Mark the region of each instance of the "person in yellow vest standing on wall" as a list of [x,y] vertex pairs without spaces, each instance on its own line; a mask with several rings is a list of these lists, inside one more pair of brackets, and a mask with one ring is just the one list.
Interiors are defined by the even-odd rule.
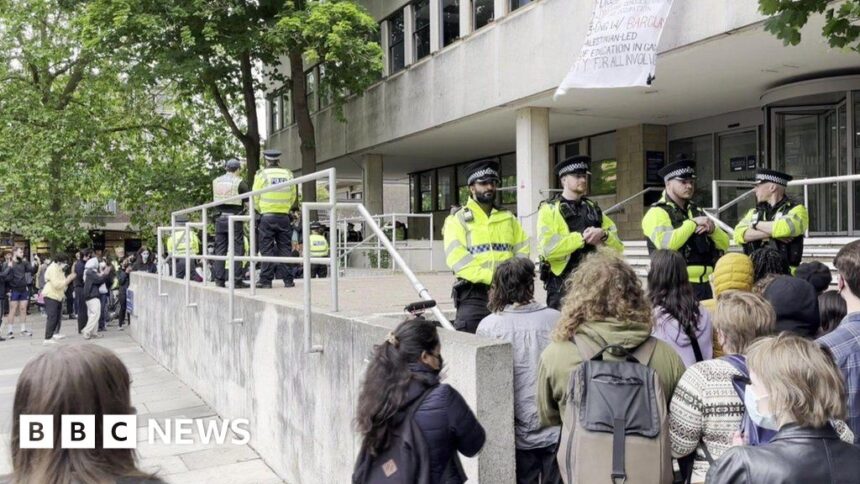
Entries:
[[466,169],[467,182],[470,192],[468,203],[451,215],[444,225],[443,236],[447,264],[457,278],[452,295],[457,312],[454,325],[457,330],[475,333],[479,323],[488,313],[488,292],[495,269],[502,262],[516,256],[529,257],[529,240],[516,217],[509,211],[495,207],[495,199],[500,178],[498,161],[484,160],[470,164]]
[[756,174],[756,185],[754,189],[757,205],[744,216],[735,228],[734,234],[735,242],[743,246],[744,252],[748,255],[759,248],[767,246],[775,248],[782,254],[790,266],[793,275],[802,261],[805,233],[809,225],[809,215],[806,207],[790,199],[786,194],[786,187],[792,176],[775,170],[759,169]]
[[[328,241],[323,234],[323,226],[318,222],[313,222],[310,226],[311,232],[309,236],[310,252],[310,257],[329,257],[330,250]],[[327,275],[327,270],[328,266],[324,264],[311,264],[311,277],[325,278]]]
[[[189,230],[189,240],[186,240],[186,233],[184,229],[171,234],[168,238],[166,244],[167,251],[170,256],[176,260],[176,270],[175,277],[179,279],[184,279],[186,272],[185,257],[189,252],[194,255],[199,254],[200,246],[200,241],[196,232],[192,229]],[[178,226],[185,226],[189,221],[187,215],[178,215],[175,220]],[[172,268],[172,262],[168,264]]]
[[[243,213],[246,200],[237,200],[225,201],[249,191],[247,184],[237,173],[241,167],[241,161],[235,158],[228,160],[225,164],[226,173],[213,180],[213,202],[226,201],[215,208],[215,237],[214,254],[220,256],[227,256],[229,244],[229,216]],[[245,255],[244,238],[244,226],[242,222],[234,222],[234,233],[233,237],[234,255]],[[213,277],[217,287],[225,287],[227,279],[227,273],[225,269],[226,261],[213,261]],[[242,263],[237,261],[232,268],[231,277],[235,288],[247,287],[243,279]]]
[[557,164],[555,170],[563,188],[562,193],[541,204],[537,220],[538,250],[541,257],[540,275],[547,292],[547,306],[559,310],[565,291],[565,281],[585,257],[599,246],[605,245],[622,253],[623,245],[618,237],[616,226],[612,220],[604,214],[596,203],[585,197],[587,190],[591,159],[587,156],[579,155],[567,159]]
[[[279,190],[273,191],[254,197],[256,207],[262,215],[258,224],[259,238],[259,251],[264,256],[272,256],[285,257],[290,256],[292,240],[292,220],[290,212],[297,199],[297,187],[293,185]],[[263,152],[266,163],[266,168],[259,170],[256,174],[252,190],[255,191],[292,180],[294,176],[290,170],[279,166],[281,156],[281,152],[277,150],[268,150]],[[293,277],[286,264],[282,263],[263,263],[257,288],[271,288],[273,279],[277,277],[283,279],[285,287],[294,287]]]
[[662,168],[658,173],[664,180],[665,189],[659,201],[649,209],[642,221],[642,228],[650,254],[659,249],[678,250],[684,257],[687,263],[688,276],[698,300],[712,299],[712,294],[709,279],[717,260],[729,247],[729,237],[723,230],[716,226],[692,200],[695,190],[695,163],[684,155],[680,155],[677,161]]

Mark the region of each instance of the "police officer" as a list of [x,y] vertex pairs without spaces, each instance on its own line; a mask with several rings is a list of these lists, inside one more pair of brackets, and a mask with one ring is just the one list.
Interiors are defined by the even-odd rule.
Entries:
[[561,194],[542,203],[539,210],[537,224],[539,253],[541,257],[541,278],[544,282],[547,293],[547,306],[558,310],[565,292],[564,283],[569,274],[575,269],[588,253],[595,251],[597,246],[606,245],[620,252],[623,251],[623,245],[617,234],[617,229],[613,221],[603,214],[599,206],[594,202],[585,197],[588,185],[588,178],[591,159],[582,155],[569,158],[557,164],[555,170],[563,188]]
[[[177,230],[168,237],[166,244],[167,251],[176,261],[176,270],[175,277],[179,279],[184,279],[186,272],[185,257],[189,250],[191,254],[198,254],[200,249],[200,240],[196,233],[193,229],[189,229],[190,241],[186,241],[186,234],[184,229]],[[183,226],[189,222],[188,216],[183,214],[176,216],[176,220],[178,226]]]
[[756,173],[756,186],[754,190],[757,205],[746,214],[735,228],[734,236],[736,243],[742,245],[746,254],[750,254],[761,247],[770,246],[782,253],[794,273],[802,260],[804,243],[804,236],[809,224],[809,215],[806,207],[790,199],[786,194],[786,186],[794,177],[778,171],[767,169],[759,169]]
[[677,161],[662,168],[658,173],[664,180],[665,189],[659,201],[649,209],[642,221],[642,227],[650,254],[657,249],[666,249],[679,251],[686,259],[689,279],[699,300],[712,298],[709,279],[717,260],[729,246],[729,237],[706,216],[703,210],[696,206],[692,201],[695,189],[695,163],[684,155],[680,155]]
[[[310,226],[311,232],[309,236],[310,252],[310,257],[329,257],[329,246],[328,241],[323,234],[323,226],[318,222],[313,222]],[[327,275],[327,265],[323,264],[311,264],[311,277],[325,278]]]
[[[255,197],[255,204],[262,215],[258,224],[259,238],[259,250],[263,256],[274,256],[285,257],[290,256],[292,239],[292,220],[290,216],[290,212],[297,199],[297,189],[295,185],[284,189],[266,193]],[[253,191],[289,181],[293,179],[292,171],[279,166],[281,152],[277,150],[268,150],[263,152],[266,163],[266,168],[258,171],[253,184]],[[293,277],[285,263],[263,263],[259,281],[255,287],[262,288],[271,288],[273,279],[276,275],[284,280],[285,287],[294,287]]]
[[470,193],[468,203],[448,218],[443,228],[444,245],[446,253],[446,262],[458,279],[452,294],[457,312],[454,326],[459,330],[474,333],[481,320],[488,315],[488,292],[496,265],[515,256],[529,257],[528,238],[515,216],[509,211],[494,207],[497,186],[500,180],[498,162],[491,160],[483,160],[471,164],[465,169]]
[[[217,202],[229,199],[249,191],[247,184],[237,173],[241,167],[241,163],[238,159],[232,158],[225,163],[226,173],[213,180],[212,184],[213,194],[213,200]],[[229,243],[229,216],[243,213],[246,200],[231,200],[216,207],[217,213],[215,220],[215,237],[214,254],[220,256],[227,255]],[[242,222],[234,222],[234,255],[244,255],[244,231]],[[225,287],[227,276],[225,268],[225,261],[213,261],[213,277],[217,287]],[[236,261],[232,269],[232,276],[234,287],[239,288],[247,287],[243,280],[242,262]]]

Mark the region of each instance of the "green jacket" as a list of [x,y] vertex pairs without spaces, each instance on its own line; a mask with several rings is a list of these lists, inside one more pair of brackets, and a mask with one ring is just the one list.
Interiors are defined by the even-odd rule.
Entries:
[[[582,362],[579,351],[572,341],[553,341],[541,354],[538,379],[538,409],[542,427],[561,424],[568,395],[568,385],[572,370]],[[651,324],[644,323],[609,320],[597,322],[587,322],[578,328],[576,337],[584,337],[600,347],[610,344],[617,344],[629,349],[635,349],[651,335]],[[675,387],[686,369],[682,360],[675,350],[665,342],[658,341],[648,366],[655,369],[668,402],[674,392]],[[608,352],[603,355],[608,360],[621,360]]]

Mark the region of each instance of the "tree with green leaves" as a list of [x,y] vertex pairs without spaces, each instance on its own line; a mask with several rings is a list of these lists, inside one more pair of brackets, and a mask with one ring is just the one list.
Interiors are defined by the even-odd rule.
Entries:
[[[208,1],[194,0],[173,0],[168,4],[155,0],[82,0],[87,6],[86,30],[91,43],[107,47],[112,55],[121,56],[134,66],[129,75],[141,77],[154,84],[170,81],[183,96],[201,99],[216,108],[231,132],[244,146],[249,182],[258,168],[261,142],[256,103],[262,93],[291,91],[301,141],[302,173],[310,173],[316,170],[315,135],[306,98],[305,66],[318,63],[326,70],[321,89],[329,93],[342,119],[342,105],[350,93],[360,93],[376,80],[381,69],[381,48],[372,40],[378,28],[371,16],[352,0],[337,0],[323,3],[303,0],[273,0],[254,2],[231,0]],[[309,183],[303,187],[306,199],[315,200],[315,184]],[[280,60],[284,55],[288,60],[288,72],[280,72]],[[266,80],[262,73],[264,67],[274,70]]]
[[821,33],[831,47],[840,48],[847,48],[860,53],[860,0],[847,0],[840,2],[836,2],[828,0],[759,0],[759,9],[763,14],[772,16],[765,23],[766,30],[774,34],[787,45],[797,45],[801,40],[801,30],[807,23],[811,15],[818,14],[825,14],[825,23]]
[[206,152],[218,143],[200,144],[193,129],[200,125],[178,107],[169,89],[154,90],[126,74],[128,65],[113,60],[92,45],[84,45],[81,25],[83,6],[57,0],[0,0],[0,175],[0,203],[3,207],[0,230],[18,233],[31,240],[47,240],[52,250],[87,241],[87,228],[107,215],[105,207],[110,200],[118,200],[121,208],[137,222],[163,220],[168,205],[178,208],[200,198],[184,189],[185,172],[199,174],[205,167]]

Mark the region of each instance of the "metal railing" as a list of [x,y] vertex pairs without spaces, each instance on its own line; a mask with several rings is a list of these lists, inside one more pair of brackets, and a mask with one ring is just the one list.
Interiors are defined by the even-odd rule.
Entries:
[[[390,230],[392,245],[400,251],[430,251],[430,271],[434,271],[434,236],[433,213],[427,213],[418,214],[412,213],[391,213],[387,214],[372,215],[373,220],[382,227],[384,231]],[[364,251],[376,251],[377,269],[382,269],[382,259],[381,255],[386,249],[374,233],[357,242],[348,242],[348,224],[355,222],[364,222],[363,218],[357,217],[340,219],[337,223],[341,235],[338,248],[338,258],[342,260],[342,267],[346,268],[348,255],[357,250]],[[429,245],[408,246],[401,244],[398,248],[398,242],[406,242],[405,240],[399,241],[397,237],[397,230],[396,223],[400,217],[408,222],[412,219],[427,219],[429,224]],[[366,243],[373,240],[377,241],[374,247],[367,246]],[[392,260],[391,270],[395,271],[397,267],[396,262]],[[383,224],[383,219],[390,223]]]
[[648,187],[619,202],[605,210],[604,213],[608,215],[621,211],[626,205],[637,199],[647,193],[655,191],[661,191],[664,189],[661,187]]
[[[179,256],[167,255],[175,275],[176,263],[180,257],[185,259],[185,307],[197,307],[191,300],[191,261],[202,261],[204,265],[203,286],[208,282],[208,262],[225,261],[225,270],[231,270],[228,297],[228,314],[230,323],[242,323],[243,319],[235,318],[235,276],[232,272],[236,262],[248,262],[250,271],[250,294],[256,296],[256,263],[302,263],[304,288],[304,348],[307,353],[322,352],[322,346],[312,344],[311,295],[311,264],[329,264],[332,304],[332,312],[338,312],[338,257],[330,252],[328,257],[310,257],[310,211],[328,210],[330,220],[336,220],[337,209],[349,208],[357,211],[410,280],[421,298],[427,300],[432,299],[430,293],[420,282],[399,254],[394,246],[363,205],[356,203],[339,203],[333,196],[330,202],[306,202],[301,204],[303,248],[301,257],[262,256],[257,254],[255,197],[271,192],[280,191],[308,182],[319,180],[328,180],[329,193],[333,193],[336,182],[336,171],[331,168],[293,179],[285,182],[217,201],[176,211],[171,214],[171,226],[157,227],[157,247],[159,258],[164,253],[163,234],[169,232],[175,241],[177,232],[184,231],[185,241],[190,241],[191,230],[196,227],[202,229],[202,255],[191,254],[187,243],[185,253]],[[208,234],[209,210],[222,205],[239,202],[248,199],[248,215],[228,215],[228,246],[227,255],[221,256],[208,254]],[[250,255],[240,256],[234,254],[234,222],[249,223],[249,243]],[[200,222],[190,222],[178,225],[175,218],[180,215],[195,214],[200,212]],[[160,297],[168,297],[168,293],[163,292],[164,265],[160,264],[158,272],[158,292]],[[435,307],[432,312],[445,328],[454,329],[439,308]],[[329,248],[337,248],[336,229],[329,232]]]

